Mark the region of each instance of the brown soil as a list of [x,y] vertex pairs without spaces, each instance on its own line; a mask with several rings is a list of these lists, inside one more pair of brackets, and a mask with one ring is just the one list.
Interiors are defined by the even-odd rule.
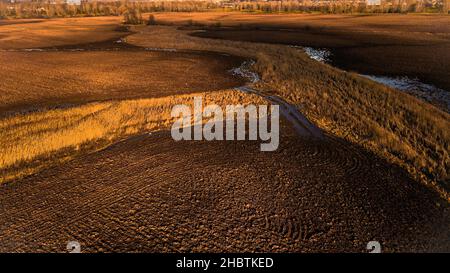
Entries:
[[384,251],[450,251],[449,215],[439,204],[439,197],[408,177],[404,171],[351,144],[334,139],[320,140],[304,139],[291,135],[283,135],[280,150],[273,153],[259,152],[258,142],[189,141],[174,142],[167,131],[132,138],[101,151],[27,178],[19,183],[0,185],[0,217],[2,221],[0,228],[0,251],[65,252],[67,241],[80,241],[84,252],[110,251],[119,252],[263,252],[332,252],[341,251],[364,252],[368,241],[377,240],[381,242]]

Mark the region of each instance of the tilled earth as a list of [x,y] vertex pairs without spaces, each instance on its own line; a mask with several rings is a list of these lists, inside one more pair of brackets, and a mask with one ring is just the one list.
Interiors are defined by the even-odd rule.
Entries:
[[290,133],[283,133],[279,149],[275,152],[261,152],[257,141],[173,141],[168,131],[137,136],[120,142],[104,150],[85,156],[17,182],[0,186],[0,252],[47,251],[66,252],[67,241],[79,241],[84,252],[241,252],[246,251],[267,252],[333,252],[342,251],[365,252],[367,242],[374,240],[381,242],[383,251],[450,251],[450,216],[436,194],[412,179],[402,170],[351,144],[329,137],[323,140],[298,137]]

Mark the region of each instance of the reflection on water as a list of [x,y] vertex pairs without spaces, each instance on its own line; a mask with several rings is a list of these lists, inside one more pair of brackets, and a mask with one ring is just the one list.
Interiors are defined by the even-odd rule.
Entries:
[[[408,93],[437,106],[443,110],[450,113],[450,93],[433,85],[424,83],[417,79],[412,79],[406,76],[398,77],[394,77],[374,75],[368,75],[360,74],[361,76],[385,85]],[[311,58],[317,61],[330,64],[332,54],[329,49],[319,48],[303,47],[305,53]],[[296,48],[300,48],[302,47],[294,46]]]
[[260,79],[258,74],[254,72],[250,69],[255,63],[255,61],[254,60],[250,60],[242,63],[240,67],[234,68],[229,71],[231,74],[239,76],[245,78],[251,83],[255,83],[259,81]]
[[450,112],[450,93],[442,89],[436,87],[432,85],[423,83],[416,79],[412,79],[405,76],[403,77],[390,77],[384,76],[362,75],[363,76],[379,83],[381,83],[396,89],[403,91],[420,98],[435,105],[448,112]]
[[330,50],[323,48],[317,48],[317,49],[309,47],[303,47],[304,50],[308,56],[317,61],[324,63],[328,63],[332,60],[330,60],[331,55],[332,55]]

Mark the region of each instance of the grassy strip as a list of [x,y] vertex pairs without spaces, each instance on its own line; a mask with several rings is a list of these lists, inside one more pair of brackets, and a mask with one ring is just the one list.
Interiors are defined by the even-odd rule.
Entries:
[[177,104],[192,105],[194,96],[202,96],[204,104],[216,104],[220,106],[231,104],[263,103],[262,99],[254,95],[248,95],[235,91],[221,91],[219,92],[203,93],[165,97],[161,98],[130,100],[96,103],[92,103],[77,107],[53,110],[6,118],[0,121],[0,183],[19,178],[33,173],[54,163],[69,159],[73,156],[89,150],[93,150],[104,147],[121,138],[141,132],[168,129],[174,122],[170,114],[173,106]]

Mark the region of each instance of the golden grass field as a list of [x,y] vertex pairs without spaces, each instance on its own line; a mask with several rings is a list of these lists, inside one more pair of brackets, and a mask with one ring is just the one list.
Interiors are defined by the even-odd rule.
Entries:
[[[306,30],[296,39],[349,46],[349,40],[358,44],[397,37],[397,46],[408,50],[410,43],[430,42],[444,48],[449,37],[448,17],[415,15],[376,16],[326,15],[260,15],[237,13],[155,13],[157,25],[123,26],[119,17],[69,18],[32,21],[13,20],[0,25],[0,185],[0,219],[0,251],[64,251],[67,240],[78,239],[88,251],[161,252],[308,252],[365,251],[366,242],[378,237],[387,251],[449,251],[450,196],[449,173],[450,115],[414,97],[337,68],[311,60],[303,51],[286,46],[287,35],[268,41],[258,36],[220,34],[224,27],[237,27],[240,31],[259,28]],[[261,104],[261,98],[230,89],[244,84],[244,80],[227,72],[245,59],[256,60],[252,68],[262,79],[250,86],[267,95],[277,95],[293,105],[327,134],[325,140],[303,137],[295,134],[286,120],[282,120],[280,149],[273,153],[260,153],[255,142],[201,141],[177,142],[170,138],[168,130],[173,121],[170,117],[171,106],[180,103],[189,104],[195,95],[202,95],[207,104]],[[200,29],[217,32],[220,39],[197,37]],[[126,47],[111,51],[111,44],[123,37]],[[352,30],[351,39],[337,34],[337,28]],[[177,52],[144,51],[145,48],[176,49]],[[310,29],[321,30],[325,24],[331,31],[312,35]],[[31,48],[46,49],[32,52],[22,51]],[[87,50],[78,52],[69,51],[80,47]]]

